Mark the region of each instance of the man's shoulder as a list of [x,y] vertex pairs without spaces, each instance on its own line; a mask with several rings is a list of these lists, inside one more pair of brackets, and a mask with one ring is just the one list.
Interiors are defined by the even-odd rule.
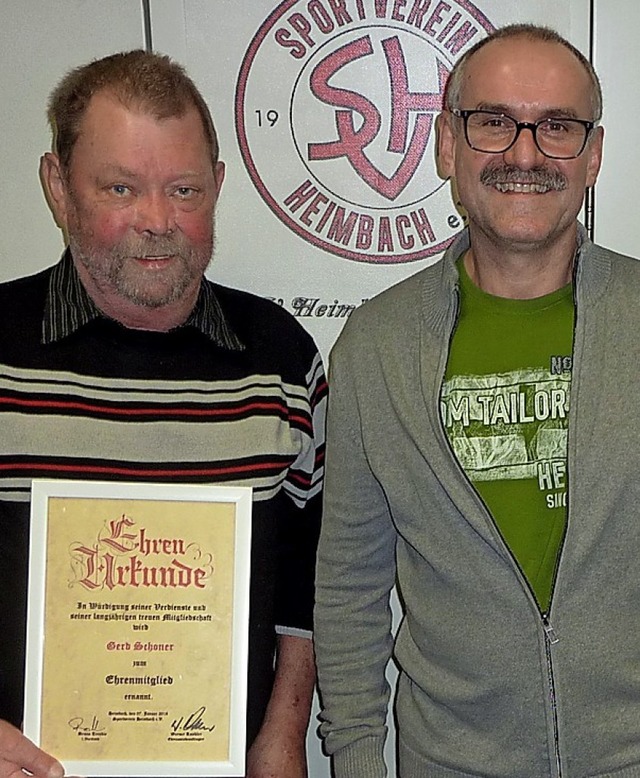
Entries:
[[383,291],[366,302],[352,313],[345,327],[345,331],[355,334],[359,332],[367,339],[371,339],[373,333],[382,337],[386,333],[395,333],[402,338],[407,336],[418,327],[425,314],[435,313],[437,308],[448,305],[448,289],[453,287],[454,281],[447,281],[444,277],[447,269],[441,258],[435,263],[422,269]]
[[615,298],[621,306],[628,300],[634,307],[640,290],[640,262],[638,258],[623,254],[591,242],[587,247],[584,256],[584,269],[585,283],[583,287],[589,297],[595,300],[605,293],[604,299],[610,299]]
[[211,284],[217,300],[228,323],[234,332],[249,349],[275,349],[280,352],[288,348],[311,352],[317,351],[313,338],[307,331],[284,307],[269,299],[250,292],[222,285],[207,279],[207,283]]
[[587,250],[587,255],[593,257],[597,257],[601,259],[605,259],[621,268],[626,268],[635,273],[640,267],[638,257],[624,254],[615,250],[601,245],[597,243],[590,243]]
[[23,326],[32,319],[40,329],[51,269],[47,268],[35,274],[6,281],[0,283],[0,320],[2,324],[1,330],[5,332],[9,329],[15,329]]
[[46,294],[52,267],[49,267],[30,275],[23,276],[0,282],[0,296],[5,300],[10,301],[17,296],[21,298],[27,295],[42,293]]

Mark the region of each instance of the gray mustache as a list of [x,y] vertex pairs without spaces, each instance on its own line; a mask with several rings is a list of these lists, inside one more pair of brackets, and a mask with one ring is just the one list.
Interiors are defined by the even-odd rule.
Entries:
[[483,185],[492,186],[499,183],[512,183],[540,185],[552,190],[561,191],[567,188],[567,177],[559,171],[550,170],[546,168],[534,168],[526,170],[522,170],[516,167],[504,165],[483,170],[480,176],[480,180]]

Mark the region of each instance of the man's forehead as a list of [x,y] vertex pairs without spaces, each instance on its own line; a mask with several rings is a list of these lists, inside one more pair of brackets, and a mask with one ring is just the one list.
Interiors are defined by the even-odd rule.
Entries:
[[572,52],[560,43],[519,37],[500,39],[489,43],[474,54],[467,63],[461,85],[461,97],[466,107],[479,107],[479,103],[514,105],[539,105],[543,107],[561,107],[582,109],[582,102],[589,106],[591,85],[588,73]]
[[173,111],[160,113],[157,107],[142,98],[130,97],[124,94],[120,94],[115,88],[106,87],[94,93],[89,100],[83,118],[90,118],[95,114],[115,116],[134,116],[146,118],[159,123],[174,120],[179,120],[197,113],[195,106],[187,103],[182,104],[176,103]]
[[154,171],[161,170],[168,180],[208,175],[212,166],[210,149],[201,116],[195,107],[189,107],[182,116],[157,117],[149,107],[136,104],[129,105],[107,89],[93,95],[78,126],[77,135],[69,161],[68,169],[71,175],[89,170],[104,177],[120,176],[132,180],[148,175]]
[[579,64],[570,50],[557,41],[543,40],[529,37],[523,34],[504,38],[499,38],[488,42],[474,53],[469,59],[467,65],[467,73],[472,68],[499,63],[503,61],[511,62],[518,59],[522,59],[526,61],[539,60],[546,60],[557,57],[564,59],[569,59],[573,62]]

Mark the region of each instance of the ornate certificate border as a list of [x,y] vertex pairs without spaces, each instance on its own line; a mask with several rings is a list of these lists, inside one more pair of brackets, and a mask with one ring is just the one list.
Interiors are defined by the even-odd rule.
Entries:
[[35,480],[32,495],[24,734],[62,761],[67,773],[100,776],[244,776],[245,760],[251,517],[251,489],[236,487]]

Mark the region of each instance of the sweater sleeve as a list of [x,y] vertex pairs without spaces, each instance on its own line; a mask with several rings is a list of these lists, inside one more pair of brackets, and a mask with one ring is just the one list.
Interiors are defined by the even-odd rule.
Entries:
[[368,402],[366,372],[357,358],[363,353],[359,347],[350,348],[348,336],[342,335],[331,356],[325,504],[317,567],[315,625],[316,652],[322,709],[320,731],[325,740],[326,750],[333,757],[335,778],[384,778],[387,772],[383,757],[383,747],[387,734],[386,717],[390,691],[384,673],[392,651],[390,593],[395,581],[395,534],[384,493],[368,463],[365,431],[361,426],[361,407]]
[[311,637],[313,617],[315,564],[322,509],[322,492],[324,475],[325,423],[327,396],[327,383],[321,358],[310,338],[305,332],[296,351],[297,358],[308,367],[299,383],[286,385],[289,422],[296,435],[299,449],[297,457],[289,469],[283,487],[284,494],[278,519],[278,568],[276,598],[276,629],[278,633]]

